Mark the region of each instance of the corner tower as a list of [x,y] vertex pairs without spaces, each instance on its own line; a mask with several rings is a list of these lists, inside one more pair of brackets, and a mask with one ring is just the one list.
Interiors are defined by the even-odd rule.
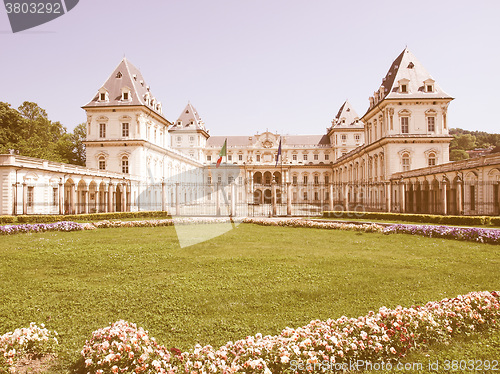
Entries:
[[377,91],[369,98],[370,104],[368,110],[361,119],[365,124],[365,144],[370,147],[383,147],[386,155],[386,159],[390,161],[388,174],[449,162],[449,144],[452,137],[448,134],[447,109],[453,98],[442,89],[413,54],[406,47],[401,54],[395,59]]
[[87,137],[85,142],[87,155],[87,167],[145,177],[146,169],[143,164],[146,148],[159,151],[167,146],[167,129],[171,124],[162,114],[162,104],[153,96],[140,71],[125,58],[124,58],[114,70],[89,103],[82,107],[87,112]]

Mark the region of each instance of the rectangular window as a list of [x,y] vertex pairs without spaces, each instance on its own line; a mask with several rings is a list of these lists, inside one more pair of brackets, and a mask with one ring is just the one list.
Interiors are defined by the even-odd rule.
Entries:
[[212,178],[213,177],[209,176],[207,182],[208,180],[208,184],[211,184],[212,182]]
[[58,188],[53,188],[52,200],[52,204],[53,206],[57,206],[58,204]]
[[260,162],[260,155],[258,155],[260,154],[256,155],[256,161],[259,162]]
[[29,186],[27,190],[27,206],[29,207],[33,207],[34,197],[34,187],[30,186]]
[[99,170],[104,170],[106,169],[106,165],[105,160],[99,160]]
[[319,177],[320,176],[316,175],[314,177],[314,184],[317,184],[315,185],[319,184]]
[[325,200],[329,200],[329,192],[325,192]]
[[407,91],[407,85],[403,84],[402,86],[401,84],[401,91],[402,93],[406,93]]
[[129,123],[122,123],[122,137],[129,137]]
[[228,157],[227,155],[228,161],[232,161],[232,155],[228,155]]
[[190,140],[191,143],[194,142],[194,136],[190,136],[189,140]]
[[304,192],[303,195],[303,199],[305,200],[309,199],[308,198],[307,192]]
[[122,162],[122,173],[128,174],[129,172],[129,166],[128,159],[123,159]]
[[428,162],[428,166],[435,166],[436,164],[436,159],[432,157],[429,157]]
[[99,134],[100,138],[105,138],[106,136],[106,124],[102,123],[99,126]]
[[329,182],[329,177],[327,174],[325,177],[325,184],[328,184]]
[[243,177],[238,177],[238,184],[241,185],[243,184]]
[[303,156],[303,160],[306,161],[307,161],[307,157],[308,157],[305,153]]
[[341,138],[342,142],[345,143],[347,139],[347,135],[343,134],[342,133]]
[[129,100],[129,96],[128,92],[124,92],[123,95],[123,99],[124,101]]
[[239,161],[243,161],[243,156],[244,155],[240,154],[238,156]]
[[433,90],[433,86],[431,85],[427,85],[427,92],[432,92]]
[[313,160],[318,160],[319,158],[318,154],[314,154],[313,158],[315,159]]
[[101,93],[100,96],[100,101],[105,101],[106,99],[106,94],[105,93]]
[[218,176],[218,183],[222,183],[222,176]]
[[179,136],[177,138],[177,142],[181,142],[182,138],[183,137]]
[[476,186],[472,185],[470,187],[470,202],[471,210],[475,210],[476,208],[476,198],[475,187]]
[[355,139],[356,143],[359,143],[360,139],[360,135],[355,135]]
[[292,155],[292,160],[295,161],[297,160],[297,155],[295,154]]
[[211,155],[207,155],[206,158],[207,156],[207,161],[211,161]]
[[409,117],[401,117],[401,133],[405,134],[408,133],[409,133]]
[[304,176],[303,177],[303,183],[306,184],[308,183],[308,176],[306,175]]
[[409,171],[410,169],[410,159],[405,157],[405,158],[402,159],[402,163],[403,171]]
[[325,154],[325,161],[328,161],[329,159],[329,154]]
[[297,176],[293,176],[292,178],[292,182],[293,184],[297,184],[298,182],[298,177]]
[[316,192],[314,194],[314,200],[318,201],[319,199],[319,194],[320,193]]
[[435,117],[427,117],[428,131],[429,132],[434,132],[435,130]]

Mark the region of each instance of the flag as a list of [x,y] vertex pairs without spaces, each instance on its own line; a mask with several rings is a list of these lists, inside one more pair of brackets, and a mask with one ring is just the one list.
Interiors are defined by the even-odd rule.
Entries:
[[226,138],[222,148],[219,153],[219,159],[217,160],[216,167],[219,167],[222,161],[222,158],[227,155],[227,149],[226,151],[227,145],[227,138]]
[[276,163],[275,167],[277,166],[279,158],[282,152],[281,147],[281,136],[280,138],[279,146],[278,148],[278,152],[276,158]]

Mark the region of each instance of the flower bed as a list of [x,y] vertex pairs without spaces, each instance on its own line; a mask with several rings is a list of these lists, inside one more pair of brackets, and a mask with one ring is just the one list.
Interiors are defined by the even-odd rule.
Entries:
[[85,228],[89,228],[87,224],[80,224],[73,222],[67,221],[58,222],[49,224],[30,224],[12,225],[0,226],[0,235],[10,235],[20,233],[32,233],[50,231],[75,231],[84,230]]
[[384,234],[389,234],[400,233],[425,236],[460,240],[494,244],[500,244],[500,230],[494,229],[472,228],[453,227],[445,226],[412,225],[397,224],[388,227],[383,230]]
[[58,343],[57,336],[57,332],[52,332],[46,329],[43,324],[39,328],[35,323],[31,323],[29,328],[23,328],[17,329],[13,332],[10,332],[0,336],[0,371],[10,369],[14,366],[17,360],[28,354],[39,356],[54,352],[55,348]]
[[289,218],[238,218],[232,219],[228,218],[194,217],[191,218],[183,218],[127,221],[111,221],[107,220],[89,223],[61,222],[49,224],[32,224],[0,226],[0,235],[50,231],[66,231],[89,230],[100,228],[135,227],[154,227],[196,224],[212,224],[238,222],[251,223],[266,226],[296,227],[368,232],[395,234],[399,233],[459,240],[495,244],[500,244],[500,230],[494,229],[454,227],[446,226],[412,225],[398,224],[388,226],[372,223],[321,222],[312,220]]
[[159,373],[283,373],[321,371],[325,367],[332,371],[348,367],[349,363],[359,360],[375,362],[393,362],[406,355],[408,351],[421,348],[437,341],[448,341],[457,335],[472,332],[479,332],[499,327],[500,309],[500,292],[474,292],[453,298],[409,308],[397,307],[393,309],[382,307],[377,313],[373,312],[358,318],[348,318],[344,316],[336,320],[316,321],[296,329],[286,328],[277,336],[263,336],[259,334],[234,342],[229,342],[218,349],[208,346],[197,345],[191,351],[182,353],[173,350],[171,355],[166,348],[157,344],[145,331],[124,321],[119,321],[106,328],[94,332],[91,340],[87,342],[82,352],[87,372],[94,373],[114,372]]

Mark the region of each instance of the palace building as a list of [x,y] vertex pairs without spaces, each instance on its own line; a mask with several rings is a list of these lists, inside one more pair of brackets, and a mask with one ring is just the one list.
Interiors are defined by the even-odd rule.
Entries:
[[[348,101],[344,102],[325,131],[314,135],[286,135],[267,132],[236,136],[212,135],[194,106],[189,102],[175,121],[169,121],[163,112],[161,103],[152,93],[140,71],[124,58],[84,108],[87,115],[86,168],[15,155],[0,155],[0,214],[60,214],[150,210],[166,210],[178,215],[311,215],[326,210],[365,210],[449,214],[499,214],[500,156],[495,154],[467,161],[449,163],[449,144],[452,138],[448,132],[447,109],[453,98],[444,91],[409,50],[405,49],[393,62],[380,85],[369,99],[369,107],[361,117]],[[221,167],[215,167],[224,143],[226,147]]]

